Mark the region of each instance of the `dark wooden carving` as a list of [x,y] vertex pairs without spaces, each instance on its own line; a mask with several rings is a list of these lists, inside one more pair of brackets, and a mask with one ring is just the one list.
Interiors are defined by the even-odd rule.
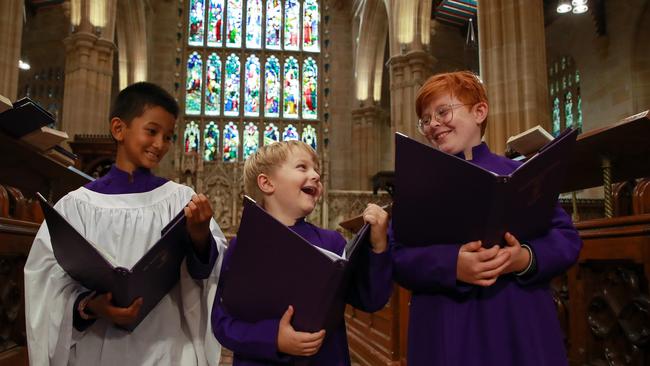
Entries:
[[639,181],[634,189],[632,196],[633,196],[633,214],[641,214],[650,213],[650,178],[644,178]]

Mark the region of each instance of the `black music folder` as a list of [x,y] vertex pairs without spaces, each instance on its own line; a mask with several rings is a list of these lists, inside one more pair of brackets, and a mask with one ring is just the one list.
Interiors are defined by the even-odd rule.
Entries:
[[43,127],[52,124],[56,122],[52,114],[47,111],[35,102],[29,98],[25,97],[13,103],[13,108],[0,113],[0,128],[6,133],[16,138],[19,138]]
[[120,307],[128,307],[138,297],[144,298],[137,321],[124,329],[131,331],[135,328],[170,290],[176,285],[180,278],[180,267],[190,247],[188,243],[189,238],[186,228],[183,209],[161,232],[161,237],[137,263],[130,269],[118,266],[114,258],[97,245],[90,242],[85,238],[39,193],[37,193],[43,211],[50,236],[54,255],[60,266],[74,279],[88,289],[102,293],[111,292],[114,305]]
[[396,132],[395,167],[395,189],[392,225],[396,241],[408,246],[424,246],[434,244],[462,244],[480,239],[485,247],[504,244],[504,234],[508,231],[520,240],[537,237],[544,234],[548,230],[557,202],[571,152],[575,144],[578,130],[567,129],[564,133],[551,141],[509,175],[499,175],[456,156],[445,153]]
[[236,243],[230,256],[229,267],[222,281],[222,302],[226,311],[232,316],[243,321],[252,322],[268,319],[280,319],[290,304],[294,307],[292,324],[297,331],[315,332],[321,329],[332,331],[339,325],[343,317],[348,280],[361,255],[361,246],[369,243],[369,224],[365,225],[353,239],[347,243],[343,257],[312,245],[308,241],[274,218],[247,196],[245,197],[242,217]]

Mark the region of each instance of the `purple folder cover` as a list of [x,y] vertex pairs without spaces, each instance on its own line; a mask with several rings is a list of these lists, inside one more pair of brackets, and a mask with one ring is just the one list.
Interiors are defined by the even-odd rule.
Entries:
[[280,319],[290,304],[294,307],[293,326],[298,331],[316,332],[321,329],[332,331],[340,324],[344,311],[348,276],[359,258],[360,246],[368,243],[369,226],[365,225],[346,247],[346,258],[332,259],[289,228],[275,219],[251,199],[245,196],[242,217],[236,243],[231,250],[229,266],[226,276],[222,281],[222,302],[227,312],[233,317],[249,322],[255,322],[267,319]]
[[44,126],[46,126],[55,122],[54,117],[40,106],[28,98],[24,98],[14,103],[12,108],[0,114],[0,129],[15,138],[19,138],[27,134]]
[[162,231],[160,240],[130,269],[115,266],[92,244],[79,233],[39,192],[37,195],[44,213],[45,219],[51,239],[54,255],[61,267],[74,279],[87,288],[101,293],[112,292],[114,306],[127,307],[138,297],[142,297],[143,301],[137,321],[124,329],[132,331],[176,284],[180,277],[180,266],[187,253],[187,246],[188,235],[186,230],[184,210],[180,212]]
[[396,240],[408,246],[422,246],[434,244],[461,244],[480,239],[485,247],[504,244],[503,234],[510,232],[521,241],[539,236],[547,231],[554,211],[570,155],[575,143],[578,131],[569,129],[548,144],[509,175],[498,175],[461,158],[443,152],[398,133],[396,134],[395,167],[395,189],[393,213],[393,228]]

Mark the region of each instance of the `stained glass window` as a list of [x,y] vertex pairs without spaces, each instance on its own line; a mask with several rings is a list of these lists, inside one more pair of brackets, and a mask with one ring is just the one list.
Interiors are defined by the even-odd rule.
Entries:
[[270,56],[265,65],[265,106],[264,115],[267,117],[279,117],[280,93],[281,88],[280,85],[280,65],[278,59],[274,56]]
[[246,23],[246,48],[261,48],[262,44],[261,38],[262,36],[262,5],[261,0],[247,0]]
[[192,46],[202,46],[204,39],[204,24],[203,26],[204,18],[204,0],[190,0],[189,20],[188,39],[188,44]]
[[224,128],[223,133],[223,162],[233,162],[237,161],[239,145],[239,133],[236,126],[233,122],[229,122]]
[[224,114],[228,116],[235,116],[239,114],[240,90],[240,64],[239,59],[235,54],[231,54],[228,58],[226,64],[225,87],[225,94],[224,106],[225,110]]
[[260,64],[259,60],[255,55],[251,55],[246,61],[245,70],[246,74],[244,79],[245,83],[245,101],[244,112],[246,116],[259,116],[260,90]]
[[303,109],[302,107],[303,114],[303,118],[308,119],[317,119],[317,82],[318,68],[314,59],[310,57],[305,60],[303,67]]
[[290,124],[284,129],[282,141],[295,140],[299,140],[299,136],[297,131],[295,127],[291,124]]
[[206,83],[205,106],[205,115],[219,115],[220,111],[221,89],[221,62],[216,53],[212,53],[208,58],[206,68]]
[[552,134],[556,136],[566,128],[574,128],[582,130],[582,101],[580,93],[580,85],[581,79],[574,60],[569,56],[564,56],[552,62],[548,77],[549,79],[548,83],[551,96],[551,114]]
[[279,141],[279,133],[278,129],[273,123],[269,123],[266,127],[264,133],[264,145],[268,145]]
[[281,49],[280,39],[281,29],[282,15],[281,0],[266,0],[266,49]]
[[241,47],[242,23],[242,0],[228,0],[227,17],[227,23],[226,46],[229,47]]
[[202,62],[201,57],[197,52],[193,52],[188,58],[187,67],[186,92],[186,100],[185,102],[186,106],[185,110],[186,114],[200,114],[201,110],[202,77]]
[[212,161],[216,160],[217,153],[219,149],[219,130],[217,125],[213,122],[209,122],[204,131],[204,161]]
[[316,129],[312,126],[308,125],[303,129],[302,140],[302,141],[306,143],[311,146],[314,150],[317,150],[317,134]]
[[197,123],[192,121],[187,124],[184,134],[184,147],[185,145],[184,151],[187,153],[198,152],[200,141],[200,132]]
[[303,23],[303,50],[307,51],[318,52],[319,50],[319,34],[318,32],[320,19],[320,15],[317,0],[305,0],[304,4]]
[[200,152],[205,162],[218,163],[237,161],[241,163],[262,145],[284,140],[300,139],[316,149],[320,132],[320,76],[322,59],[320,54],[322,38],[321,20],[322,0],[188,0],[180,3],[186,4],[186,23],[182,28],[186,34],[181,37],[184,41],[183,58],[179,62],[184,63],[186,74],[182,77],[186,84],[181,98],[188,132],[185,150]]
[[243,159],[246,160],[249,156],[257,151],[259,147],[259,131],[257,126],[253,122],[249,122],[246,126],[244,131],[243,146]]
[[207,44],[211,47],[215,47],[222,46],[223,42],[223,11],[224,9],[223,4],[223,0],[209,0],[208,19],[208,27]]
[[297,60],[293,57],[289,57],[285,62],[284,67],[284,75],[283,116],[286,118],[298,118],[298,107],[300,104],[300,82],[298,64]]

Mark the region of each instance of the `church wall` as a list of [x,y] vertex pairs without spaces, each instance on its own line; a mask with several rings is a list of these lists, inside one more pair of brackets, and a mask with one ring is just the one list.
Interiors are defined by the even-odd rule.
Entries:
[[[635,104],[636,94],[641,93],[644,88],[650,87],[650,63],[646,62],[633,69],[634,59],[637,29],[643,14],[641,10],[647,7],[647,0],[631,0],[629,1],[609,1],[605,4],[607,33],[605,36],[597,36],[594,20],[590,13],[579,15],[566,15],[560,16],[546,28],[547,62],[552,62],[567,54],[573,57],[581,77],[581,90],[584,131],[590,130],[611,124],[620,119],[648,108],[647,102],[643,105]],[[640,86],[635,89],[633,85]]]
[[[355,84],[353,69],[353,42],[351,2],[340,1],[330,6],[329,34],[330,44],[328,49],[323,48],[323,52],[329,52],[329,58],[323,58],[323,63],[330,63],[329,78],[329,85],[330,91],[328,99],[329,107],[329,154],[330,166],[329,189],[349,189],[354,183],[351,179],[356,176],[351,171],[351,154],[353,141],[351,141],[351,112],[353,107]],[[334,3],[331,1],[323,1],[324,5]],[[321,78],[322,82],[325,82],[325,78]],[[325,40],[329,35],[324,35]]]

